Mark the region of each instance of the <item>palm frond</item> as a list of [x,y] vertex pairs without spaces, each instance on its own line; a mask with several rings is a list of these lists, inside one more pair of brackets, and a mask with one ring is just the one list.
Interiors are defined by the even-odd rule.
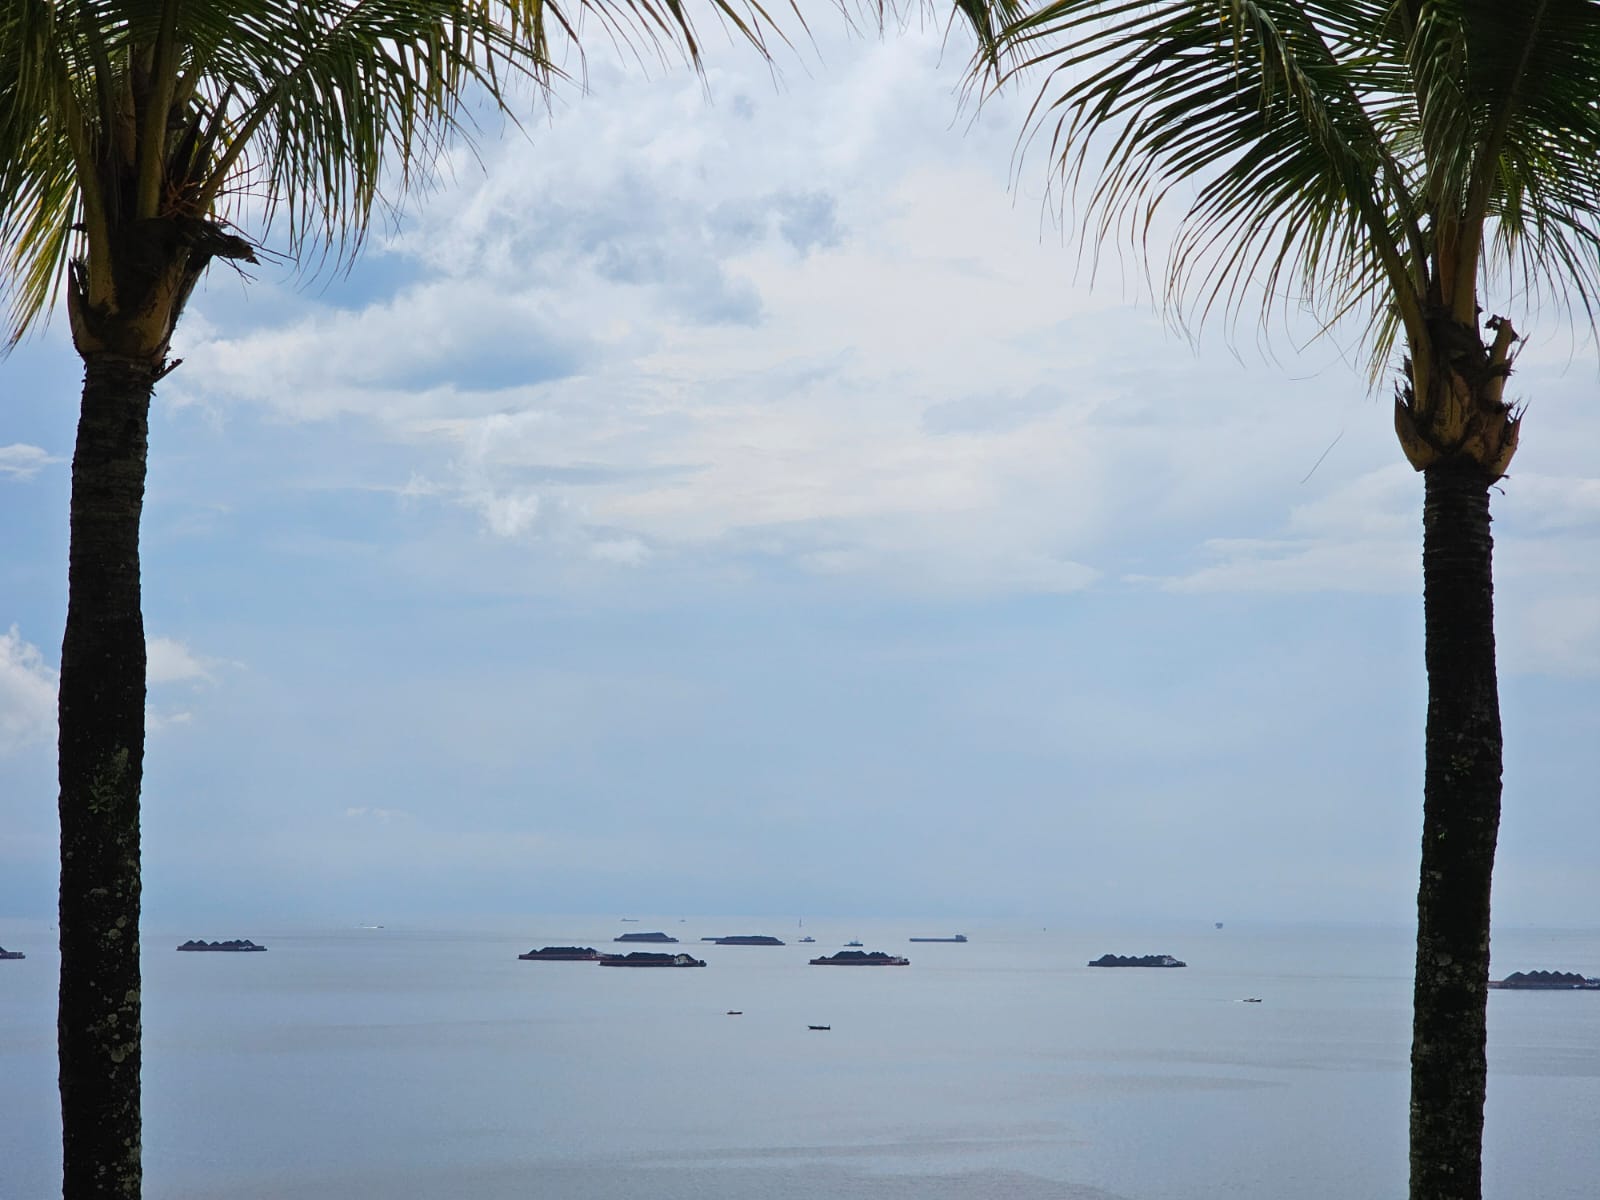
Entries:
[[[1264,323],[1279,305],[1308,305],[1326,322],[1352,315],[1362,320],[1376,379],[1401,328],[1412,344],[1426,344],[1434,313],[1471,325],[1483,270],[1508,273],[1524,286],[1574,298],[1593,320],[1597,291],[1595,215],[1600,205],[1600,1],[1536,0],[1518,5],[1472,0],[1046,0],[994,32],[998,53],[974,65],[995,86],[1042,74],[1023,144],[1045,144],[1064,194],[1081,204],[1081,231],[1092,254],[1106,239],[1127,238],[1159,281],[1167,311],[1201,321],[1219,307],[1231,321],[1254,308]],[[1149,238],[1161,213],[1174,209],[1179,227],[1169,246]]]
[[1544,0],[1514,8],[1472,0],[1459,6],[1468,41],[1467,93],[1477,101],[1468,115],[1479,152],[1463,185],[1466,221],[1489,221],[1489,243],[1482,252],[1480,268],[1508,273],[1528,288],[1564,303],[1577,302],[1592,323],[1600,294],[1600,259],[1596,253],[1596,223],[1600,216],[1600,7],[1591,0]]
[[1381,124],[1393,114],[1361,104],[1364,94],[1399,92],[1403,77],[1380,49],[1384,0],[1318,5],[1271,0],[1128,0],[1107,4],[1068,0],[1040,5],[998,35],[1013,53],[1001,81],[1042,70],[1046,74],[1030,118],[1034,136],[1044,134],[1063,185],[1083,202],[1082,236],[1093,246],[1126,237],[1147,264],[1156,257],[1148,235],[1165,208],[1179,207],[1180,230],[1159,268],[1161,296],[1170,310],[1202,321],[1220,306],[1231,322],[1257,303],[1263,318],[1281,305],[1334,291],[1340,309],[1370,307],[1374,341],[1387,346],[1405,309],[1370,302],[1399,288],[1416,296],[1421,233],[1408,195],[1415,182],[1390,151]]

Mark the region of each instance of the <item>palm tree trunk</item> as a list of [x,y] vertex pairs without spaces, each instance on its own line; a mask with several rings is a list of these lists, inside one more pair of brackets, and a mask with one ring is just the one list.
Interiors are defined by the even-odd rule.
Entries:
[[106,354],[87,355],[82,407],[72,471],[68,609],[62,652],[59,700],[59,743],[61,862],[58,1040],[65,1200],[137,1200],[141,1190],[140,1049],[141,1023],[139,944],[140,884],[139,806],[143,761],[146,652],[141,609],[139,531],[146,475],[148,411],[157,371],[148,361]]
[[1491,879],[1500,811],[1502,752],[1493,624],[1492,546],[1487,471],[1461,459],[1440,463],[1425,470],[1424,541],[1425,631],[1429,695],[1426,738],[1425,805],[1419,894],[1410,1117],[1411,1200],[1480,1200],[1481,1156],[1486,1074],[1486,1023]]

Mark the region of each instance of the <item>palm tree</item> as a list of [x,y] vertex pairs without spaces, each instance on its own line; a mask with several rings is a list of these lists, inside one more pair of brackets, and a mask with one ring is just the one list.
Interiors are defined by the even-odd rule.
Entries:
[[1394,418],[1401,449],[1424,478],[1423,535],[1425,654],[1429,688],[1410,1105],[1411,1195],[1415,1200],[1480,1196],[1491,877],[1500,810],[1502,750],[1493,631],[1489,487],[1505,476],[1517,446],[1522,414],[1503,394],[1520,339],[1504,307],[1479,324],[1487,288],[1500,306],[1544,295],[1592,316],[1600,281],[1600,0],[1057,0],[990,4],[1002,56],[978,62],[992,83],[1039,70],[1045,75],[1027,132],[1047,143],[1062,185],[1078,195],[1088,240],[1126,234],[1141,253],[1153,214],[1175,206],[1179,230],[1156,274],[1160,299],[1177,315],[1238,314],[1259,303],[1261,320],[1299,300],[1328,322],[1360,321],[1377,380],[1404,339]]
[[[197,281],[214,261],[253,264],[267,230],[277,230],[291,256],[315,250],[341,263],[358,249],[374,206],[422,174],[445,141],[471,122],[464,102],[486,100],[507,112],[519,78],[546,87],[560,77],[558,51],[576,48],[583,29],[643,52],[699,60],[699,35],[679,0],[177,0],[7,0],[0,8],[0,297],[8,305],[8,347],[48,316],[61,293],[84,373],[79,431],[72,467],[68,607],[60,667],[59,742],[61,856],[59,1053],[66,1197],[136,1197],[140,1190],[140,814],[146,659],[140,596],[139,525],[145,483],[148,411],[154,387],[180,360],[169,357],[175,328]],[[772,25],[758,0],[708,0],[707,9],[735,36],[761,46]]]

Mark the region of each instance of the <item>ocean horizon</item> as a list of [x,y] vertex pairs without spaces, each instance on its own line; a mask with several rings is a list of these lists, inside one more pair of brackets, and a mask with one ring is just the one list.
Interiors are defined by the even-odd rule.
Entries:
[[[1399,928],[1195,922],[1037,925],[1021,921],[638,916],[504,917],[447,926],[195,923],[144,929],[145,1196],[150,1200],[569,1198],[1005,1197],[1014,1200],[1161,1200],[1224,1195],[1242,1200],[1338,1200],[1405,1193],[1412,932]],[[1490,999],[1490,1079],[1485,1138],[1485,1197],[1588,1200],[1600,1175],[1600,993],[1492,992]],[[46,925],[0,921],[0,943],[29,957],[0,965],[0,1197],[22,1200],[60,1195],[54,1049],[57,957]],[[610,953],[619,934],[658,930],[676,937],[706,970],[597,970],[592,962],[519,962],[517,954],[546,945],[589,945]],[[1600,930],[1509,930],[1495,931],[1493,973],[1554,968],[1600,975]],[[806,962],[850,943],[911,958],[910,966],[819,971]],[[177,954],[187,939],[251,938],[266,954]],[[1088,967],[1104,954],[1175,954],[1183,969]],[[702,937],[776,935],[785,946],[716,946]],[[962,933],[967,944],[908,941]]]

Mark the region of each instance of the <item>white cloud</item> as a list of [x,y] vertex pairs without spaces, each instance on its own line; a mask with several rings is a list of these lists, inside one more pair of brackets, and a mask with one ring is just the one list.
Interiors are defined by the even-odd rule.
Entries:
[[1400,461],[1398,448],[1392,463],[1341,482],[1331,482],[1326,491],[1292,508],[1287,525],[1290,532],[1303,537],[1332,537],[1412,544],[1420,554],[1423,487],[1422,479],[1406,462]]
[[403,810],[371,806],[349,806],[343,812],[347,818],[372,821],[386,826],[397,819],[409,819],[411,814]]
[[1497,535],[1495,562],[1497,642],[1502,669],[1510,673],[1551,675],[1561,677],[1600,677],[1600,576],[1600,537],[1563,532],[1558,534],[1523,533],[1508,537],[1503,531]]
[[515,537],[533,528],[538,521],[543,506],[539,494],[532,492],[516,494],[486,493],[475,494],[473,501],[482,512],[490,531],[501,537]]
[[65,461],[59,457],[51,456],[41,448],[23,443],[15,443],[0,447],[0,476],[18,481],[31,480],[44,466]]
[[629,537],[596,540],[590,547],[590,556],[604,562],[625,566],[636,566],[646,561],[651,556],[650,548],[637,538]]
[[194,718],[193,713],[187,710],[179,710],[163,713],[147,707],[145,715],[146,734],[158,735],[173,729],[191,724]]
[[1212,561],[1190,572],[1164,581],[1167,589],[1182,592],[1308,592],[1413,593],[1420,587],[1420,537],[1421,483],[1405,463],[1396,463],[1336,484],[1315,497],[1292,507],[1281,522],[1281,537],[1208,537],[1201,548]]
[[1315,592],[1412,593],[1420,587],[1420,553],[1400,542],[1240,539],[1208,539],[1204,549],[1219,561],[1184,576],[1168,580],[1164,586],[1177,592]]
[[[823,41],[821,65],[792,71],[776,94],[766,68],[749,55],[713,53],[706,84],[686,73],[644,80],[596,55],[587,96],[564,98],[551,117],[482,147],[483,167],[463,152],[378,255],[412,274],[383,298],[246,329],[189,321],[197,342],[177,386],[206,388],[204,403],[250,404],[297,423],[355,417],[412,457],[393,480],[374,484],[414,505],[464,505],[492,538],[539,544],[574,563],[727,565],[756,548],[805,572],[876,579],[933,592],[1076,590],[1103,576],[1158,581],[1175,591],[1392,592],[1416,589],[1421,487],[1394,447],[1384,402],[1373,403],[1359,364],[1328,343],[1266,367],[1225,357],[1213,328],[1200,355],[1147,311],[1121,307],[1142,285],[1132,272],[1119,290],[1113,254],[1094,294],[1078,276],[1078,252],[1043,219],[1038,190],[1005,191],[1027,95],[994,97],[968,128],[955,114],[962,53],[935,28],[879,41]],[[1549,471],[1527,491],[1545,523],[1582,524],[1600,503],[1590,480]]]
[[146,637],[147,661],[147,682],[151,684],[198,681],[213,682],[212,670],[218,664],[197,656],[181,642],[167,637]]
[[53,739],[56,731],[58,673],[46,664],[39,649],[21,637],[18,627],[14,625],[7,631],[0,634],[0,755],[13,753],[27,747]]
[[[1024,457],[1030,478],[1045,471],[1038,444],[967,422],[967,437],[923,428],[924,409],[978,390],[1031,386],[1032,365],[990,348],[1086,306],[1064,283],[1068,252],[1041,242],[1036,218],[1016,212],[1002,185],[1013,127],[999,114],[968,139],[950,127],[959,62],[931,71],[944,51],[940,31],[828,48],[827,86],[800,74],[776,96],[764,65],[735,56],[711,69],[709,109],[702,82],[687,74],[645,82],[596,60],[588,94],[525,139],[515,134],[485,149],[487,174],[464,164],[386,250],[421,264],[429,276],[376,303],[237,334],[203,326],[182,386],[269,407],[296,421],[358,413],[419,454],[403,493],[468,504],[496,537],[545,539],[585,558],[640,564],[655,546],[700,545],[792,523],[829,522],[834,539],[858,530],[858,544],[796,561],[834,572],[850,561],[887,575],[915,551],[933,556],[919,567],[933,577],[973,551],[870,527],[932,509],[962,526],[1010,523],[1020,562],[990,575],[1052,576],[1062,548],[1015,535],[1026,526],[995,510]],[[1056,421],[1054,473],[1069,473],[1074,430]],[[943,160],[925,165],[906,143],[913,129],[924,148],[932,129]],[[524,372],[484,368],[485,358],[533,362]]]
[[1519,512],[1526,511],[1535,527],[1542,531],[1589,529],[1600,532],[1600,477],[1569,477],[1520,473],[1508,482],[1506,504]]

